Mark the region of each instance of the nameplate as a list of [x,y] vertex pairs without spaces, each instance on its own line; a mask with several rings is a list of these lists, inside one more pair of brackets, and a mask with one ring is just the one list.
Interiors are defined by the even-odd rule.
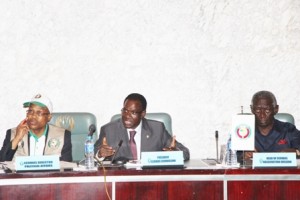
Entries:
[[297,167],[296,154],[297,153],[291,152],[286,153],[282,152],[278,152],[276,153],[253,153],[253,168],[262,168],[271,167],[269,168],[276,167]]
[[141,165],[144,167],[151,167],[160,166],[165,167],[163,166],[173,167],[171,166],[178,167],[183,167],[184,164],[183,153],[182,151],[157,151],[155,152],[141,152]]
[[50,170],[59,170],[60,168],[59,156],[57,155],[45,155],[43,156],[17,156],[15,160],[16,170],[17,171],[31,171]]

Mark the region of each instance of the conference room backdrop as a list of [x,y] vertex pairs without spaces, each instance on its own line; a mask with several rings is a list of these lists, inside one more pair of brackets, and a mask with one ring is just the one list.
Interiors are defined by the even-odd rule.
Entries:
[[191,158],[215,157],[215,129],[220,133],[220,144],[225,143],[230,131],[232,116],[240,112],[242,105],[244,112],[250,112],[249,106],[253,93],[259,90],[270,90],[276,95],[281,112],[288,112],[294,115],[297,127],[300,128],[300,42],[300,0],[276,0],[272,1],[250,0],[155,0],[151,1],[139,0],[114,0],[110,1],[100,0],[53,0],[49,1],[37,0],[1,0],[0,5],[0,82],[1,86],[0,105],[0,134],[1,146],[7,129],[16,126],[25,116],[25,110],[21,105],[37,93],[43,93],[50,97],[53,102],[55,112],[90,112],[96,114],[98,131],[101,126],[110,121],[111,116],[120,112],[124,98],[130,93],[135,92],[143,94],[148,100],[148,112],[168,112],[173,118],[173,133],[181,143],[190,148]]

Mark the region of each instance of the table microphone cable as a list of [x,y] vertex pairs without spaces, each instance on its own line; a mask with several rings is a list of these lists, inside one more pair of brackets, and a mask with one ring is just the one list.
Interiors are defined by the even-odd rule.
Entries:
[[97,162],[97,164],[101,167],[102,167],[104,179],[104,183],[106,194],[109,200],[111,200],[111,198],[108,191],[106,177],[106,170],[103,164],[103,160],[105,160],[100,158],[99,160],[98,156],[94,156],[94,158]]

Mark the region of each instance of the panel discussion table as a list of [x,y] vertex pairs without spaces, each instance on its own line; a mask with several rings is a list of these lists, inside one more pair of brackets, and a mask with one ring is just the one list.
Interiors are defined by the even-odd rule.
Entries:
[[179,199],[186,200],[200,199],[205,200],[256,200],[296,200],[300,199],[300,170],[297,168],[275,169],[259,169],[245,168],[227,169],[208,165],[200,159],[187,162],[184,169],[127,169],[123,167],[107,167],[105,171],[100,167],[95,171],[71,171],[33,172],[24,172],[0,173],[0,200],[23,199],[37,200],[52,199],[60,199],[64,200],[73,199],[85,200],[92,199],[109,199],[126,200],[126,199],[173,200]]

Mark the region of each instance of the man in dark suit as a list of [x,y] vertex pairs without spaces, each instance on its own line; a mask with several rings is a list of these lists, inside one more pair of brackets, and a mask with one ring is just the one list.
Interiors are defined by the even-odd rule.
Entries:
[[[123,140],[122,145],[115,156],[116,159],[121,158],[125,158],[129,160],[140,160],[140,152],[155,151],[171,151],[178,150],[183,151],[184,160],[189,160],[190,157],[188,148],[176,141],[175,136],[173,137],[169,134],[162,122],[151,120],[145,118],[146,112],[147,102],[143,95],[136,93],[132,93],[125,98],[121,112],[122,112],[122,118],[108,123],[100,128],[100,136],[95,145],[95,150],[97,150],[98,157],[109,157],[114,155],[116,148],[121,140]],[[135,147],[132,149],[131,141],[134,140]],[[133,131],[134,135],[132,140],[130,135]]]
[[[299,157],[300,153],[300,132],[293,124],[286,122],[282,122],[278,120],[273,117],[279,112],[279,106],[276,99],[274,94],[269,91],[259,91],[253,95],[252,100],[250,107],[252,112],[255,116],[255,152],[296,152]],[[244,152],[246,160],[251,159],[253,155],[253,152]]]
[[52,102],[45,96],[40,94],[36,94],[30,101],[23,103],[24,107],[28,108],[26,118],[21,121],[17,127],[7,130],[6,135],[2,148],[0,152],[0,161],[9,161],[14,160],[16,156],[24,156],[47,155],[59,155],[61,161],[72,161],[72,155],[71,132],[62,128],[58,127],[48,124],[51,119],[52,107]]

